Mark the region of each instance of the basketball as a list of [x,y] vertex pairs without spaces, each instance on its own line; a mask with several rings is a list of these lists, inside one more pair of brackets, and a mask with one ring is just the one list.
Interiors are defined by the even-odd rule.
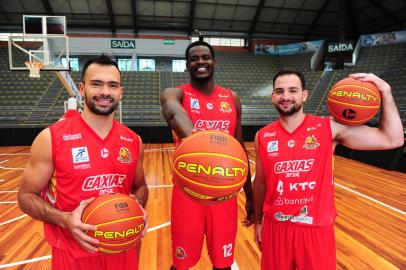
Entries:
[[115,194],[107,194],[96,197],[85,209],[82,216],[82,222],[87,224],[96,225],[98,230],[94,231],[89,231],[88,235],[99,240],[99,251],[107,253],[119,253],[127,250],[135,245],[141,236],[141,234],[145,227],[142,210],[137,201],[127,195],[117,193]]
[[192,199],[202,204],[216,204],[234,197],[243,186],[247,177],[248,171],[248,163],[246,154],[240,143],[232,136],[224,132],[218,131],[200,131],[191,135],[182,141],[176,150],[173,157],[173,176],[174,184],[178,186]]
[[331,89],[328,94],[327,105],[330,113],[336,121],[345,125],[360,125],[366,123],[376,115],[379,110],[381,101],[380,92],[374,84],[370,82],[365,82],[348,77],[336,83]]

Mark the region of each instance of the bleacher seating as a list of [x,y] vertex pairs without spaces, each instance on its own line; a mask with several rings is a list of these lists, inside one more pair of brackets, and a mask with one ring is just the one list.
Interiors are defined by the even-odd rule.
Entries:
[[[271,102],[272,80],[276,72],[283,67],[302,71],[306,79],[306,87],[309,91],[309,98],[305,107],[305,112],[323,115],[327,115],[325,96],[327,87],[321,90],[314,91],[322,75],[322,71],[311,71],[310,66],[310,59],[313,55],[308,53],[288,56],[271,57],[267,56],[257,56],[247,52],[216,52],[216,59],[218,64],[215,74],[216,83],[233,90],[240,95],[243,112],[243,124],[265,124],[277,118],[277,114]],[[41,72],[41,79],[33,79],[28,77],[28,72],[14,72],[8,70],[8,58],[7,49],[3,47],[0,50],[0,82],[0,126],[45,126],[59,119],[64,110],[63,104],[67,100],[68,95],[53,72]],[[124,89],[124,94],[122,102],[123,121],[128,125],[166,125],[161,113],[159,97],[163,88],[175,86],[189,82],[189,74],[185,72],[122,72],[122,82]],[[377,47],[362,47],[358,60],[354,67],[333,71],[330,86],[350,73],[359,72],[373,72],[390,82],[400,110],[405,125],[406,123],[406,67],[402,64],[406,59],[406,43],[394,45],[385,45]],[[81,76],[80,72],[72,72],[71,77],[78,84]]]

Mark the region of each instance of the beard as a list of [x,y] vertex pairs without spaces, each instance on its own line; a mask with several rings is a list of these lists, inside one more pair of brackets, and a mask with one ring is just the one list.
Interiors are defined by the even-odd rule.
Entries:
[[279,113],[280,115],[285,116],[290,116],[301,110],[302,106],[302,104],[300,104],[294,103],[294,107],[293,105],[289,110],[286,110],[282,109],[279,105],[275,105],[275,107]]
[[116,101],[113,97],[109,96],[101,96],[99,97],[106,98],[107,98],[111,100],[112,104],[110,107],[104,108],[99,107],[96,103],[97,96],[92,97],[88,97],[85,93],[85,96],[84,96],[87,107],[94,113],[100,115],[104,115],[106,116],[111,114],[114,112],[118,105],[118,101]]

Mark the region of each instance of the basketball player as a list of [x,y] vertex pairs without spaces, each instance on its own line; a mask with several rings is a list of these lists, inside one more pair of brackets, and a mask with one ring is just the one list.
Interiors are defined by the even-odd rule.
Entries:
[[[200,40],[189,45],[186,50],[186,64],[190,77],[190,83],[174,88],[168,88],[161,94],[161,102],[164,116],[168,124],[174,132],[175,145],[179,144],[181,139],[186,137],[196,130],[223,130],[234,136],[243,146],[241,123],[241,104],[237,94],[214,83],[214,69],[216,65],[213,48],[207,43]],[[230,269],[234,259],[235,238],[237,231],[237,201],[236,197],[217,205],[205,206],[196,203],[175,186],[172,193],[171,224],[173,269],[183,270],[191,267],[199,261],[201,254],[204,236],[206,234],[207,247],[214,269]],[[244,187],[247,201],[246,205],[247,217],[242,223],[246,226],[250,226],[253,217],[251,181],[248,177]]]
[[372,128],[365,125],[355,126],[341,125],[331,118],[303,114],[303,105],[307,100],[308,92],[305,88],[304,76],[300,72],[283,70],[276,74],[273,81],[274,87],[272,95],[272,102],[279,113],[279,120],[268,125],[258,131],[255,138],[256,156],[256,175],[254,183],[255,215],[255,239],[262,252],[261,269],[296,270],[329,270],[336,269],[336,259],[334,229],[334,223],[336,212],[334,204],[333,155],[335,147],[338,143],[354,149],[365,150],[391,149],[401,146],[403,142],[403,129],[390,86],[383,80],[372,74],[361,73],[349,75],[355,79],[374,83],[380,91],[382,98],[382,111],[379,128]]
[[103,55],[98,58],[89,60],[84,66],[79,88],[85,102],[83,113],[55,123],[42,131],[35,139],[31,148],[31,156],[24,171],[18,197],[20,208],[34,218],[43,221],[46,239],[52,247],[52,269],[120,269],[133,270],[138,268],[138,261],[136,247],[120,254],[108,255],[97,252],[98,240],[87,235],[86,231],[96,231],[96,226],[81,223],[81,216],[84,209],[96,196],[108,193],[117,193],[132,194],[144,208],[148,197],[148,190],[145,183],[143,168],[143,145],[139,136],[125,126],[114,120],[113,115],[123,93],[118,65],[108,57]]

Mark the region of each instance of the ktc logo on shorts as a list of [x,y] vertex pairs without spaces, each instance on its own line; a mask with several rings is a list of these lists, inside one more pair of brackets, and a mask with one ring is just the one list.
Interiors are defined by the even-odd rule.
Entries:
[[180,259],[184,259],[188,256],[187,255],[185,251],[182,247],[176,247],[176,249],[175,254],[176,258]]

